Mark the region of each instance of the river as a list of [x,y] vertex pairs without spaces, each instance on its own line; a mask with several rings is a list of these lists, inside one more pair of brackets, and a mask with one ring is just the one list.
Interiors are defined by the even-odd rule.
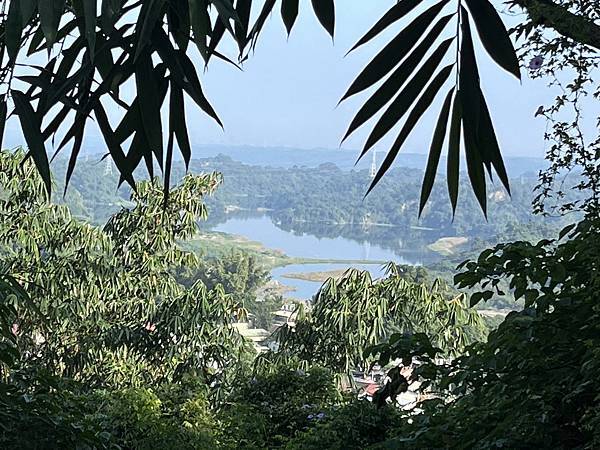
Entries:
[[323,238],[293,230],[286,231],[276,225],[267,215],[258,217],[242,218],[230,218],[226,222],[212,228],[216,231],[243,236],[253,241],[260,242],[266,247],[283,251],[287,256],[302,258],[340,260],[374,261],[368,264],[296,264],[276,268],[271,272],[272,278],[293,289],[288,296],[300,299],[310,299],[318,290],[322,283],[295,279],[286,278],[285,275],[290,273],[317,272],[336,270],[352,267],[364,270],[369,270],[375,278],[383,275],[381,261],[393,261],[400,264],[421,265],[423,260],[431,257],[430,252],[420,244],[418,248],[406,248],[396,251],[365,241],[360,241],[341,237],[331,238]]

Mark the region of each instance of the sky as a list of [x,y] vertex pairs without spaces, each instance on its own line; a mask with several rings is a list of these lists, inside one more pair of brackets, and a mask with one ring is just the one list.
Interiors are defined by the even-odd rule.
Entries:
[[[305,0],[295,27],[288,40],[280,17],[275,13],[268,22],[255,52],[245,64],[242,72],[218,61],[212,62],[204,78],[205,90],[226,125],[224,132],[197,113],[194,108],[189,108],[190,116],[197,126],[190,126],[193,142],[199,144],[282,146],[302,148],[337,148],[344,133],[353,116],[368,97],[368,93],[359,94],[335,108],[337,103],[353,80],[370,60],[393,36],[407,20],[392,28],[378,39],[346,57],[343,56],[363,34],[383,15],[392,2],[385,0],[345,0],[337,3],[336,33],[334,43],[319,25],[310,7],[310,2]],[[553,97],[543,80],[531,80],[524,73],[522,83],[496,66],[483,52],[478,51],[482,81],[503,151],[510,156],[544,156],[543,134],[546,124],[543,118],[533,118],[540,105],[551,102]],[[404,152],[427,153],[439,109],[437,105],[424,118],[407,143]],[[375,122],[371,121],[343,144],[343,148],[360,149]],[[397,129],[376,148],[385,151],[397,134]]]
[[[255,51],[240,70],[215,58],[201,78],[205,93],[217,111],[225,126],[224,131],[197,108],[191,101],[187,101],[188,127],[193,144],[249,145],[263,147],[322,148],[334,149],[340,147],[340,141],[354,115],[369,95],[369,90],[335,106],[353,80],[370,60],[411,18],[406,18],[367,45],[345,57],[345,53],[393,4],[392,0],[337,0],[336,32],[334,42],[318,23],[308,0],[302,0],[300,15],[288,40],[278,10],[268,20]],[[543,80],[531,80],[524,72],[522,83],[493,64],[479,46],[478,57],[482,82],[503,152],[507,156],[544,156],[545,147],[543,136],[546,125],[545,119],[533,117],[539,105],[552,103],[554,95]],[[427,153],[440,106],[440,99],[424,117],[407,142],[403,151],[414,153]],[[361,148],[374,122],[370,121],[342,144],[342,148],[357,151]],[[13,120],[8,124],[5,146],[22,144],[18,120]],[[397,135],[399,126],[375,147],[380,151],[385,151]],[[90,127],[85,142],[97,148],[100,135]],[[223,52],[233,56],[237,54],[232,42],[224,42]],[[191,58],[201,67],[200,55],[194,53]],[[122,111],[113,110],[108,114],[115,119]],[[449,25],[446,31],[451,34],[454,30]]]

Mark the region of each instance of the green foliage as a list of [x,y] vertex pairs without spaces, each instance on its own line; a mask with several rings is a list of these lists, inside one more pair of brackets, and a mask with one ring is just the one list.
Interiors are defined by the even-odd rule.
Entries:
[[339,405],[325,412],[323,419],[317,421],[316,425],[298,434],[286,444],[285,448],[291,450],[318,450],[322,449],[341,450],[361,450],[384,441],[390,437],[390,433],[403,419],[399,411],[392,408],[379,409],[371,402],[364,400],[353,400],[345,404]]
[[373,281],[369,273],[350,269],[340,280],[329,279],[316,295],[312,308],[305,316],[300,314],[294,327],[285,325],[277,331],[279,350],[275,357],[289,356],[308,363],[316,361],[339,373],[349,373],[354,369],[367,370],[370,360],[365,357],[365,349],[380,342],[394,332],[426,333],[448,354],[458,354],[470,343],[484,336],[484,327],[480,317],[475,311],[468,309],[464,296],[453,297],[440,282],[433,283],[432,287],[407,281],[398,267],[392,264],[388,268],[388,277]]
[[30,162],[22,163],[23,153],[3,153],[0,158],[3,199],[0,208],[4,220],[0,225],[0,270],[16,280],[38,307],[32,309],[29,303],[19,302],[15,305],[18,347],[22,356],[22,364],[42,365],[58,374],[95,385],[142,385],[162,380],[174,380],[191,371],[214,383],[225,376],[224,367],[234,367],[245,345],[231,324],[238,305],[219,288],[209,290],[201,282],[185,289],[171,273],[171,269],[181,265],[193,267],[197,257],[179,249],[175,242],[191,236],[205,213],[202,198],[216,187],[220,180],[218,176],[185,177],[180,186],[172,190],[169,204],[165,209],[161,187],[155,183],[141,183],[131,198],[135,205],[114,215],[102,230],[73,219],[65,207],[46,203],[43,183]]
[[[588,219],[562,232],[570,239],[556,242],[543,242],[535,246],[519,242],[499,246],[483,253],[477,262],[467,263],[463,272],[457,277],[460,283],[467,285],[478,283],[484,289],[493,288],[495,280],[506,277],[514,289],[522,289],[529,306],[522,311],[510,313],[502,324],[489,334],[487,341],[470,346],[464,355],[446,364],[432,364],[431,349],[424,346],[418,355],[422,364],[413,374],[426,382],[435,398],[421,403],[422,412],[413,416],[397,430],[398,437],[390,440],[385,448],[439,448],[442,441],[443,447],[464,448],[594,448],[598,442],[599,387],[597,374],[600,367],[598,289],[598,219]],[[392,358],[406,356],[407,348],[402,346],[395,349]]]
[[327,410],[342,399],[334,376],[330,371],[314,366],[305,370],[296,370],[288,366],[282,365],[269,372],[258,371],[252,378],[243,381],[234,392],[221,414],[226,433],[230,438],[232,447],[239,445],[243,448],[274,448],[282,445],[299,431],[308,427],[317,422],[316,416],[321,412]]

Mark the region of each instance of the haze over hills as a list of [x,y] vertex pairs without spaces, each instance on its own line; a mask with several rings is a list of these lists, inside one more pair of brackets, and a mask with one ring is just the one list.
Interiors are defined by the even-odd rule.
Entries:
[[[316,167],[324,163],[335,163],[341,170],[360,169],[368,169],[372,161],[372,152],[368,153],[363,159],[355,164],[360,151],[350,149],[329,149],[323,148],[305,149],[286,147],[229,146],[225,145],[195,145],[193,158],[204,158],[217,156],[221,154],[228,156],[235,161],[243,162],[244,164],[288,168],[295,166]],[[511,177],[517,177],[527,173],[536,174],[545,164],[544,158],[524,157],[504,157],[507,169]],[[411,153],[399,153],[394,166],[398,168],[404,167],[424,170],[427,163],[427,154]],[[377,160],[378,166],[385,157],[385,151],[377,151]],[[445,158],[441,159],[439,166],[440,170],[445,171]]]

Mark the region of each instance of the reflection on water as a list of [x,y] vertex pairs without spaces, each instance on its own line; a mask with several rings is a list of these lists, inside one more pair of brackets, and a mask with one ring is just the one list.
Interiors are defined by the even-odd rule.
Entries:
[[[343,227],[343,237],[335,233],[342,231],[340,227],[336,228],[330,225],[300,223],[276,226],[268,216],[241,217],[231,218],[225,222],[214,227],[215,231],[244,236],[251,240],[260,242],[267,247],[280,250],[292,257],[318,259],[371,261],[375,264],[309,264],[293,265],[277,268],[272,271],[272,278],[296,290],[289,296],[304,299],[312,298],[322,283],[284,278],[285,273],[316,272],[345,269],[351,267],[369,271],[378,278],[383,275],[380,261],[392,261],[402,264],[419,265],[437,258],[425,246],[438,238],[433,233],[420,230],[402,230],[398,228],[372,231],[370,234],[363,229],[357,230],[355,239],[347,238],[351,231],[348,225]],[[371,241],[370,236],[379,238]],[[394,245],[381,245],[383,242]]]

